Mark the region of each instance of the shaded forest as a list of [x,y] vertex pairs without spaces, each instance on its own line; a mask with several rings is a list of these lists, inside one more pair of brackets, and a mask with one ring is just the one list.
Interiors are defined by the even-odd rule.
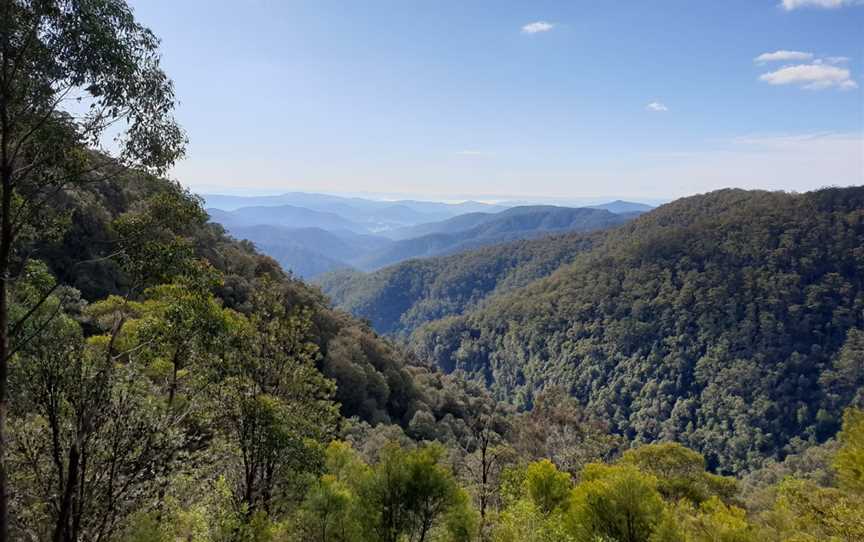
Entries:
[[477,306],[488,297],[515,289],[550,274],[560,266],[573,260],[578,253],[593,246],[602,234],[570,234],[543,238],[538,240],[518,241],[444,257],[416,259],[370,273],[345,270],[331,272],[315,281],[336,306],[370,322],[377,332],[399,336],[407,336],[422,324],[448,316],[457,315]]

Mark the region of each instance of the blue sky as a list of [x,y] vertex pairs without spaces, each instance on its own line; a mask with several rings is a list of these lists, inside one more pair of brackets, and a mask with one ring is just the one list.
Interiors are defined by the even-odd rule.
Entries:
[[289,190],[396,193],[443,197],[478,196],[671,198],[728,186],[802,191],[828,185],[864,184],[864,5],[854,0],[751,0],[515,1],[299,1],[133,0],[136,15],[161,38],[165,69],[175,81],[181,104],[176,114],[190,135],[189,155],[172,174],[196,191],[273,193]]

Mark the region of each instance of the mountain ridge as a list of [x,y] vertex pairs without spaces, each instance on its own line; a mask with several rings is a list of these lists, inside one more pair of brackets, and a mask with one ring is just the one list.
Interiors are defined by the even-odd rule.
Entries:
[[[527,206],[514,208],[488,216],[471,215],[466,223],[480,222],[469,229],[434,233],[399,241],[381,251],[356,262],[356,266],[363,270],[375,270],[410,258],[444,255],[519,239],[528,239],[568,231],[586,232],[616,226],[629,220],[632,216],[612,213],[606,210],[549,206]],[[447,229],[455,222],[445,221],[437,226]],[[460,217],[456,217],[455,223],[461,225]]]
[[[367,225],[351,222],[336,214],[283,205],[266,207],[244,207],[231,212],[208,208],[212,220],[221,224],[234,235],[251,241],[300,277],[311,279],[337,269],[354,268],[364,271],[371,271],[409,259],[445,255],[520,239],[530,239],[571,231],[588,231],[615,226],[632,218],[639,213],[613,213],[604,209],[576,208],[552,206],[521,206],[494,213],[468,213],[447,219],[377,234],[370,233]],[[393,241],[391,237],[400,237],[399,232],[410,237]],[[409,236],[429,232],[415,237]]]
[[591,234],[576,233],[553,235],[539,239],[515,241],[472,250],[458,254],[410,260],[367,273],[346,269],[330,272],[314,280],[336,306],[370,322],[374,329],[380,333],[405,336],[424,323],[441,318],[460,314],[468,308],[484,302],[488,297],[517,288],[549,274],[565,262],[572,260],[578,252],[589,249],[604,235],[603,231]]

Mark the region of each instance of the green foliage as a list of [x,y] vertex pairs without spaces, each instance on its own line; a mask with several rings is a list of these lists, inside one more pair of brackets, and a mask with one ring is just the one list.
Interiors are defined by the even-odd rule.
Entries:
[[657,483],[655,478],[627,465],[615,465],[589,464],[584,469],[581,482],[574,489],[564,521],[568,530],[576,540],[585,541],[610,539],[625,542],[648,542],[658,530],[666,513],[664,503],[657,489]]
[[824,410],[817,413],[817,417],[823,418],[823,423],[831,423],[835,421],[830,418],[829,412],[850,405],[864,408],[864,392],[862,392],[862,382],[864,382],[864,365],[861,361],[864,357],[864,331],[859,327],[849,329],[843,347],[833,357],[830,368],[820,377],[820,384],[825,391],[829,404],[834,408]]
[[842,409],[851,402],[864,382],[854,363],[864,305],[862,291],[864,231],[864,188],[855,187],[796,194],[727,190],[676,200],[606,234],[601,242],[546,278],[489,300],[462,315],[431,322],[412,333],[413,351],[447,370],[461,371],[489,384],[496,396],[530,410],[540,389],[560,385],[580,401],[590,415],[609,421],[611,430],[639,444],[663,440],[680,442],[704,455],[710,469],[730,474],[756,468],[767,458],[782,460],[794,438],[817,444],[836,432]]
[[301,514],[307,516],[300,521],[308,524],[308,538],[322,542],[335,541],[346,541],[357,540],[361,534],[359,522],[355,512],[357,507],[356,496],[348,485],[331,474],[325,474],[314,484],[308,492],[303,503]]
[[14,528],[26,532],[37,532],[46,540],[51,532],[68,532],[83,539],[110,536],[130,514],[140,509],[157,494],[160,478],[171,471],[176,451],[183,445],[182,430],[174,424],[157,387],[148,377],[142,363],[134,356],[120,364],[110,335],[96,336],[85,339],[78,323],[66,314],[52,319],[21,351],[13,363],[10,377],[15,389],[12,428],[18,445],[9,459],[16,471],[13,485],[19,505],[13,518]]
[[531,464],[526,468],[525,484],[527,493],[533,503],[541,513],[548,514],[562,506],[566,501],[572,487],[572,482],[568,474],[557,470],[554,464],[548,460],[542,460]]
[[551,515],[542,513],[531,500],[521,499],[509,506],[500,516],[493,529],[491,539],[495,542],[574,542],[575,540],[566,530],[560,516],[556,514]]
[[284,290],[278,285],[265,280],[253,297],[255,309],[249,316],[245,334],[224,367],[225,383],[217,392],[222,406],[221,425],[230,442],[234,445],[242,467],[238,495],[248,509],[270,511],[275,499],[289,490],[282,481],[294,471],[314,470],[314,464],[320,463],[319,450],[311,442],[325,442],[333,435],[338,417],[337,406],[332,403],[333,385],[314,366],[319,351],[309,336],[312,323],[307,312],[288,308]]
[[407,336],[418,327],[430,321],[461,313],[482,303],[487,297],[507,292],[550,274],[558,267],[571,261],[578,252],[589,249],[600,238],[598,234],[570,234],[498,245],[447,256],[410,260],[367,274],[351,271],[334,271],[315,280],[337,306],[371,322],[377,332]]
[[527,497],[526,486],[527,466],[517,464],[513,464],[503,468],[499,484],[501,508],[506,508],[512,505],[521,499]]
[[795,537],[799,540],[812,541],[819,540],[832,541],[864,540],[864,516],[861,512],[864,508],[864,501],[858,496],[850,495],[834,488],[821,488],[809,482],[791,479],[780,485],[779,492],[773,516],[768,519],[777,530],[789,538]]
[[849,409],[844,413],[842,430],[838,435],[841,445],[836,455],[834,464],[841,487],[864,497],[864,411],[856,409]]
[[119,260],[125,272],[136,284],[142,286],[170,281],[175,276],[188,273],[193,263],[194,249],[187,234],[205,222],[206,217],[199,200],[177,186],[174,191],[161,191],[148,198],[114,220],[112,226],[122,250]]
[[690,542],[756,542],[765,539],[768,533],[749,522],[745,510],[724,503],[715,496],[701,503],[696,509],[690,502],[680,502],[673,516],[678,523],[678,528],[685,533],[684,539]]
[[474,540],[478,525],[477,513],[473,510],[469,496],[459,488],[451,471],[441,463],[443,450],[435,445],[406,450],[393,443],[387,446],[376,463],[369,467],[346,443],[334,442],[326,450],[326,471],[309,489],[295,519],[295,526],[303,540],[337,541],[341,542],[366,541],[428,540],[462,542]]
[[370,476],[360,489],[361,500],[365,509],[367,535],[384,542],[396,542],[403,534],[414,540],[426,540],[428,535],[444,518],[448,510],[465,502],[451,472],[440,464],[443,450],[436,446],[426,446],[406,451],[396,446],[390,446],[385,450]]
[[634,466],[643,472],[656,477],[658,490],[663,497],[672,502],[687,499],[697,505],[713,497],[719,497],[729,501],[737,492],[736,481],[732,478],[718,476],[705,471],[706,464],[702,455],[677,443],[662,443],[642,446],[625,452],[620,460],[621,464]]
[[465,490],[459,489],[456,494],[449,509],[443,519],[443,533],[440,537],[441,541],[454,542],[470,542],[477,539],[477,533],[481,527],[480,520],[480,514],[474,508],[470,497]]
[[586,463],[612,459],[625,440],[610,434],[608,424],[588,414],[575,398],[570,397],[565,391],[559,388],[551,388],[538,393],[532,410],[518,414],[512,425],[513,429],[510,438],[513,442],[514,447],[521,456],[531,459],[549,458],[559,468],[576,477]]

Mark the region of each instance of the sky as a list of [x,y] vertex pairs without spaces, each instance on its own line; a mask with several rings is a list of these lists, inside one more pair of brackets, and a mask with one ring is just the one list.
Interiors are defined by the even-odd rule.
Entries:
[[171,174],[195,191],[260,194],[297,190],[338,193],[392,193],[441,198],[477,197],[568,198],[612,196],[657,201],[728,187],[804,191],[826,186],[864,184],[864,0],[623,0],[617,1],[311,0],[131,0],[137,18],[161,38],[164,69],[174,81],[180,102],[175,114],[190,136],[187,156]]

